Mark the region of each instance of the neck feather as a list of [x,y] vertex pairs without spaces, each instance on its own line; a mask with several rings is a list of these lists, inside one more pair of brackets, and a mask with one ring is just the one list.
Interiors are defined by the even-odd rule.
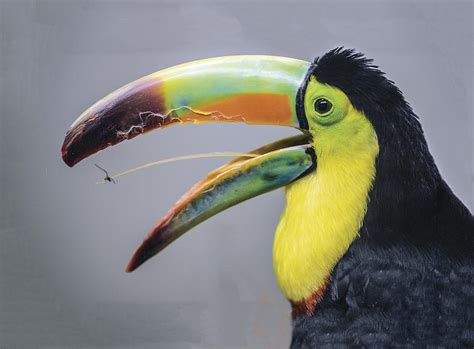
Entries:
[[355,149],[339,149],[333,152],[317,151],[323,147],[315,147],[318,160],[317,170],[287,187],[286,192],[287,203],[276,232],[273,251],[274,269],[278,283],[284,295],[291,301],[296,302],[312,296],[326,281],[335,265],[346,251],[356,236],[362,224],[367,207],[368,196],[375,176],[375,162],[378,152],[378,146],[373,128],[370,128],[374,138],[359,151]]

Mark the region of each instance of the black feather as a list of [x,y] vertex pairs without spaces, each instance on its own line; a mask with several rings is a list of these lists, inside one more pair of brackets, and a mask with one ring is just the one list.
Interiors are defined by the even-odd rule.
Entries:
[[315,60],[311,73],[319,81],[339,88],[347,95],[354,107],[363,112],[371,122],[377,134],[380,150],[376,166],[376,175],[364,221],[358,237],[333,271],[330,283],[313,316],[294,318],[292,348],[307,348],[333,346],[390,347],[394,346],[413,347],[438,346],[447,347],[474,346],[474,217],[453,193],[441,177],[429,150],[418,118],[393,82],[368,59],[353,50],[338,48]]

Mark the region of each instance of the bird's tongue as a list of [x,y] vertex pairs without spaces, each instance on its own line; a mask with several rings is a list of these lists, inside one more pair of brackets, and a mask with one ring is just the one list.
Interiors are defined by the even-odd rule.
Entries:
[[286,185],[312,171],[315,167],[316,160],[312,147],[306,143],[308,138],[304,135],[300,135],[278,141],[258,149],[249,153],[259,155],[253,158],[238,158],[232,161],[210,173],[207,177],[193,186],[168,212],[150,232],[130,261],[127,267],[127,272],[133,271],[144,262],[158,253],[186,232],[203,221],[228,208],[246,200]]

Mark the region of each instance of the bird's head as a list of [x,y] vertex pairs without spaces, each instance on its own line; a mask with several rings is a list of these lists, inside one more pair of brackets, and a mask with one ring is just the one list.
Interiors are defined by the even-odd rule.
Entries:
[[[126,271],[132,271],[190,229],[218,212],[245,200],[283,186],[287,188],[287,204],[278,227],[274,247],[274,262],[277,279],[286,297],[294,302],[306,299],[322,286],[336,263],[356,237],[367,218],[369,201],[377,202],[383,195],[390,199],[383,207],[395,221],[400,204],[408,205],[402,210],[409,210],[409,200],[396,193],[399,184],[396,173],[407,171],[403,181],[422,175],[413,163],[399,169],[426,147],[420,126],[400,92],[370,61],[354,51],[337,48],[311,63],[295,59],[267,56],[233,56],[203,60],[177,66],[157,72],[124,86],[97,102],[75,121],[67,133],[62,149],[63,160],[70,166],[107,147],[155,129],[183,123],[238,122],[287,126],[300,129],[303,134],[275,142],[251,152],[255,156],[238,158],[212,172],[182,197],[150,232],[129,263]],[[393,188],[386,190],[378,189],[372,201],[370,197],[376,182],[392,182]],[[377,220],[377,213],[371,213],[372,220]],[[415,188],[413,195],[419,194]]]

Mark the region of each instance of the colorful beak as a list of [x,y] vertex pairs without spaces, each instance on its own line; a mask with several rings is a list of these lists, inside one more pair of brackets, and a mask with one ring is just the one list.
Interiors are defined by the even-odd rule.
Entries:
[[[289,126],[302,129],[306,129],[306,120],[299,107],[310,67],[310,63],[289,58],[265,56],[232,56],[198,61],[177,66],[152,74],[127,85],[99,101],[81,115],[73,124],[67,133],[62,148],[63,160],[70,166],[107,147],[151,130],[179,123],[226,122],[244,122],[250,124],[263,124]],[[191,228],[219,212],[248,199],[286,185],[300,178],[315,169],[316,158],[307,133],[275,142],[250,152],[256,156],[236,158],[210,174],[188,191],[152,230],[127,266],[127,271],[131,271],[159,252]]]
[[107,147],[149,131],[178,123],[227,122],[244,122],[250,124],[266,124],[299,127],[296,105],[297,93],[304,80],[310,66],[308,62],[289,58],[266,56],[230,56],[203,60],[180,65],[154,73],[131,83],[117,90],[99,101],[81,115],[72,125],[67,134],[62,147],[62,156],[66,164],[72,166],[87,157]]

